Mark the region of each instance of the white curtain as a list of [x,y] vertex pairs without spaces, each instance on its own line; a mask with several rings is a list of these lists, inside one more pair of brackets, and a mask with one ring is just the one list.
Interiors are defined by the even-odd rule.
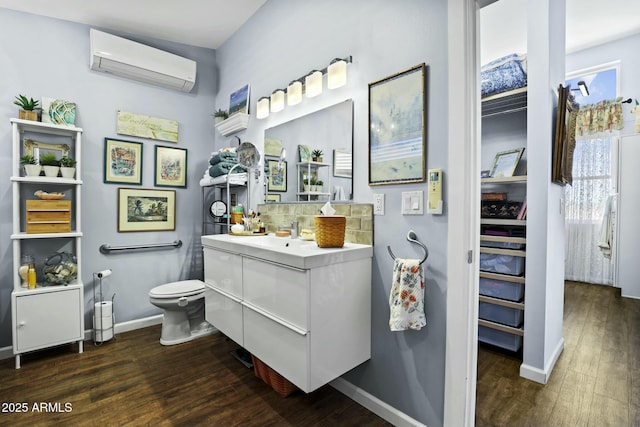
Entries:
[[605,258],[598,245],[607,197],[614,192],[613,162],[614,156],[614,134],[600,135],[578,137],[573,160],[573,185],[566,185],[565,196],[565,279],[590,283],[612,285],[614,268],[610,258]]

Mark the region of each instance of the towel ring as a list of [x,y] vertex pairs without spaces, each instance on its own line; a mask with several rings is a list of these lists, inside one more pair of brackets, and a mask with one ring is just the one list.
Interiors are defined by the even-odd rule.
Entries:
[[[424,256],[420,262],[420,264],[423,264],[427,259],[429,255],[429,252],[427,248],[424,244],[417,240],[417,236],[413,230],[410,230],[407,234],[407,240],[418,245],[422,247],[425,253],[425,255]],[[393,253],[390,246],[387,246],[388,251],[392,259],[395,261],[396,257]]]

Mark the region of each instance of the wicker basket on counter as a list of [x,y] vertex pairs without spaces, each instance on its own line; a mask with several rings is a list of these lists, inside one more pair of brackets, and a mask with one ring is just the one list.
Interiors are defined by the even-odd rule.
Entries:
[[346,224],[346,217],[337,215],[320,215],[315,217],[315,233],[316,241],[319,247],[336,247],[338,248],[343,247],[344,243]]
[[255,376],[261,379],[283,397],[287,397],[297,389],[295,385],[279,374],[259,359],[252,355]]

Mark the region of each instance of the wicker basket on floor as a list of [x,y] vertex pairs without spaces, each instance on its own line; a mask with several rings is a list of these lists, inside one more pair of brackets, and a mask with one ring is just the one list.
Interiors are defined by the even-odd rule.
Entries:
[[255,375],[263,380],[267,384],[272,387],[275,391],[283,397],[287,397],[297,389],[295,385],[279,374],[259,359],[252,355],[252,359]]
[[346,224],[346,216],[319,216],[315,216],[315,233],[316,241],[319,247],[335,247],[339,248],[343,247],[344,243]]

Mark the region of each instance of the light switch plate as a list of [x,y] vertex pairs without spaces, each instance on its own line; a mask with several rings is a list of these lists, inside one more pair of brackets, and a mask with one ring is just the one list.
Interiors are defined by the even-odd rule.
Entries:
[[402,215],[422,215],[424,211],[424,206],[423,191],[416,191],[412,192],[402,192]]
[[384,193],[373,193],[373,198],[374,212],[373,210],[374,215],[384,215],[385,213],[385,197]]

